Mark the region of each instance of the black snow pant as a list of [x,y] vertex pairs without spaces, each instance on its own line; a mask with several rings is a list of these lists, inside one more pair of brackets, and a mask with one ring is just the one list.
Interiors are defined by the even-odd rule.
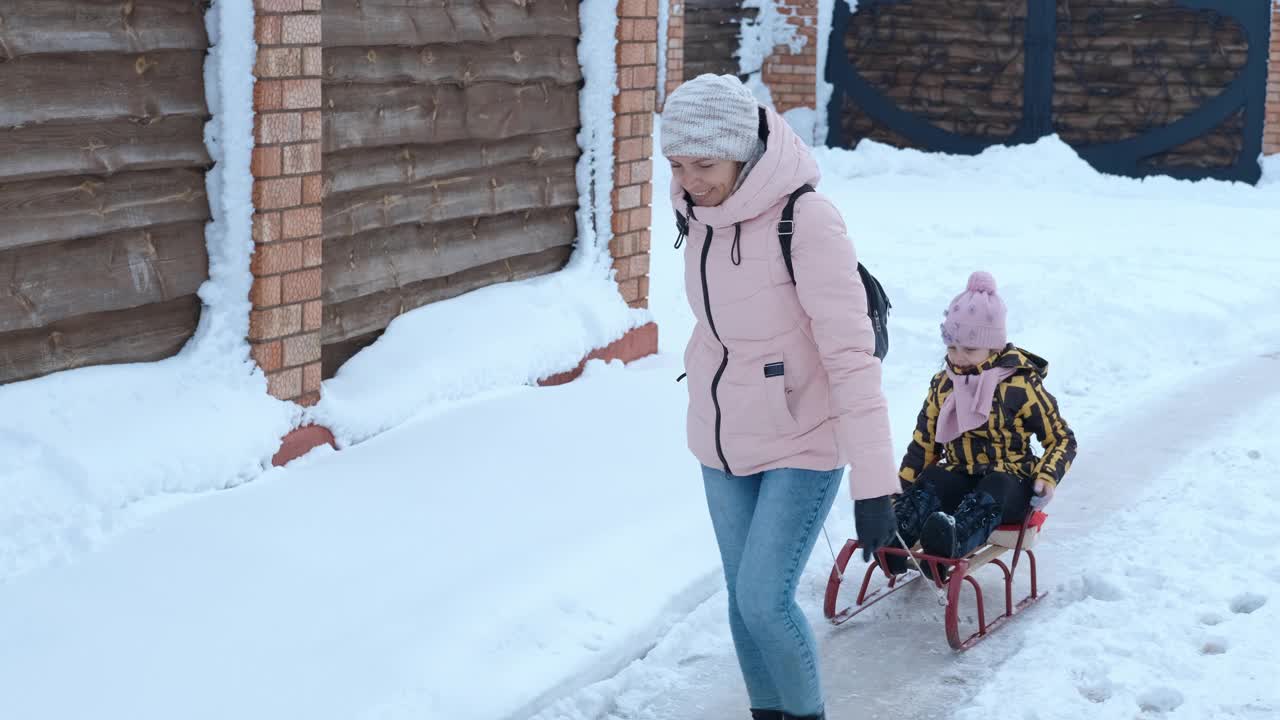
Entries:
[[[931,514],[941,511],[955,517],[960,557],[985,542],[998,525],[1009,523],[1020,524],[1026,518],[1034,491],[1034,481],[1003,472],[993,472],[983,475],[973,475],[948,470],[936,465],[925,469],[915,483],[894,500],[899,533],[909,548],[918,541],[925,522]],[[890,556],[895,570],[905,565],[905,559]]]

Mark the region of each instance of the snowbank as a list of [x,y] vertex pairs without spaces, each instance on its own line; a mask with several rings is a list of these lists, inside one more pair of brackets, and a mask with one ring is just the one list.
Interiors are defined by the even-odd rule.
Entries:
[[452,406],[447,413],[410,422],[343,452],[319,451],[250,484],[163,512],[73,565],[32,572],[0,593],[0,690],[7,718],[286,719],[330,720],[447,718],[473,720],[526,716],[568,684],[608,678],[715,587],[716,555],[695,464],[683,447],[683,424],[671,420],[685,393],[672,363],[649,358],[628,368],[592,361],[581,380],[560,387],[499,391]]
[[324,382],[322,400],[309,414],[309,419],[332,430],[341,447],[360,442],[402,423],[420,412],[433,412],[441,405],[485,392],[535,383],[540,379],[575,367],[589,352],[619,339],[626,331],[650,321],[648,313],[631,309],[621,301],[615,282],[602,271],[576,269],[526,281],[491,286],[448,301],[433,304],[397,317],[378,341],[349,360],[333,379]]

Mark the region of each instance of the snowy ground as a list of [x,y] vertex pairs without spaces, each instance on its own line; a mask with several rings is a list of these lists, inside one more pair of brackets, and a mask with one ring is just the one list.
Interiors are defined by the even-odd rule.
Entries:
[[572,678],[600,679],[618,670],[690,606],[713,592],[714,546],[702,520],[699,485],[687,481],[689,461],[675,450],[647,453],[618,441],[643,436],[657,448],[679,448],[684,428],[670,416],[683,399],[670,362],[651,359],[635,370],[595,363],[581,381],[551,389],[520,388],[486,395],[425,416],[342,452],[319,452],[240,488],[154,506],[155,513],[79,561],[29,573],[0,589],[0,692],[5,718],[333,718],[492,718],[509,716]]
[[[452,397],[341,453],[323,452],[229,492],[163,497],[134,507],[127,528],[111,533],[98,550],[46,568],[35,559],[0,589],[0,695],[12,717],[261,718],[620,718],[721,717],[741,711],[718,587],[718,564],[695,467],[683,444],[684,387],[673,382],[689,325],[670,215],[657,186],[651,296],[664,354],[624,369],[595,364],[583,380],[558,389],[487,385],[481,397]],[[868,709],[896,676],[911,690],[877,712],[927,718],[964,699],[964,719],[1009,710],[1010,687],[1027,699],[1018,717],[1127,716],[1173,709],[1171,717],[1263,717],[1275,710],[1275,694],[1248,679],[1277,641],[1276,535],[1259,520],[1280,512],[1280,500],[1261,468],[1274,467],[1280,448],[1265,435],[1274,369],[1258,355],[1279,350],[1280,181],[1259,187],[1099,177],[1055,140],[972,158],[937,157],[867,145],[856,152],[822,151],[823,189],[841,205],[864,262],[880,277],[895,304],[886,379],[895,436],[903,444],[941,354],[937,336],[940,309],[974,268],[993,271],[1010,306],[1011,337],[1052,362],[1048,383],[1081,436],[1081,461],[1057,500],[1045,554],[1053,601],[977,652],[956,658],[944,646],[929,604],[884,610],[905,628],[901,637],[863,628],[823,636],[832,683],[831,708]],[[814,616],[827,565],[820,547],[801,586],[802,601]],[[827,522],[837,543],[852,527],[845,500]],[[1142,541],[1177,551],[1157,564],[1132,546]],[[950,695],[916,693],[921,669]],[[1207,570],[1214,584],[1202,598],[1185,597]],[[1038,644],[1028,633],[1068,640]]]

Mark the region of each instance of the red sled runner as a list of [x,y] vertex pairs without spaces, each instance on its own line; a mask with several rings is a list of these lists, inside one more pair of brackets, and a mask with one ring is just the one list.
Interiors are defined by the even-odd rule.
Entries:
[[[855,539],[848,540],[836,559],[828,582],[824,604],[824,614],[835,625],[842,624],[891,594],[921,577],[918,570],[895,576],[882,569],[884,555],[911,556],[919,566],[929,569],[932,578],[937,578],[941,567],[946,581],[929,580],[945,593],[945,629],[950,646],[959,651],[966,650],[984,639],[1009,619],[1046,595],[1038,592],[1036,559],[1032,550],[1047,516],[1039,511],[1033,511],[1024,523],[999,526],[985,544],[964,558],[945,558],[926,554],[916,549],[909,551],[896,547],[886,547],[877,552],[879,562],[868,564],[854,605],[837,610],[838,597],[845,569],[859,546]],[[982,588],[972,576],[975,571],[988,564],[1001,568],[1004,578],[1004,612],[988,623]],[[976,600],[978,630],[966,638],[961,637],[959,626],[959,609],[963,586],[966,582],[973,588]],[[1013,598],[1013,582],[1021,554],[1026,554],[1030,580],[1030,594],[1015,605]],[[871,582],[878,569],[887,579],[887,584],[869,592]],[[999,558],[1010,551],[1014,552],[1011,567]],[[908,566],[915,567],[909,559]]]

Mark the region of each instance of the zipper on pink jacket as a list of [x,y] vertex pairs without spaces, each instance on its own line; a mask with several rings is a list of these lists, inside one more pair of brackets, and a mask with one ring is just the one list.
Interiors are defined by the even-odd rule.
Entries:
[[721,363],[712,381],[711,388],[712,399],[715,410],[715,443],[717,453],[726,473],[732,475],[723,447],[721,437],[722,415],[718,397],[718,386],[727,367],[729,354],[727,347],[721,339],[717,332],[712,314],[711,304],[707,279],[707,264],[713,236],[713,226],[707,225],[706,237],[701,256],[700,268],[705,312],[708,324],[717,341],[721,344],[723,355]]

